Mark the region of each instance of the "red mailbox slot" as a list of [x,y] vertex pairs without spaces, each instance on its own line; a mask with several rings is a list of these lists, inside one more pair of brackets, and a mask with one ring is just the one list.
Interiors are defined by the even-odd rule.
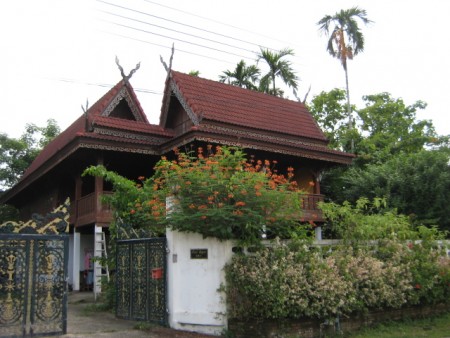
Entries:
[[161,279],[163,276],[163,269],[161,268],[153,268],[152,271],[152,279]]

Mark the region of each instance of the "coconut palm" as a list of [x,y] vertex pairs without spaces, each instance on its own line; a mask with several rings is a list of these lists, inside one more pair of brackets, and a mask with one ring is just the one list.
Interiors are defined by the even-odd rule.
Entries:
[[356,7],[349,8],[351,9],[338,11],[333,15],[326,15],[316,24],[320,26],[321,32],[325,33],[329,37],[327,46],[327,50],[331,56],[339,59],[343,67],[345,72],[347,99],[347,110],[349,117],[349,129],[352,129],[352,118],[348,80],[348,75],[347,60],[352,60],[354,56],[363,51],[364,47],[364,37],[359,28],[357,19],[360,19],[365,25],[371,22],[367,17],[367,12],[363,9]]
[[227,70],[223,72],[223,75],[219,75],[219,81],[224,83],[225,81],[229,84],[237,86],[248,89],[257,90],[257,86],[255,84],[258,80],[260,74],[260,70],[255,65],[247,66],[244,60],[241,60],[233,71]]
[[262,77],[260,83],[260,90],[275,96],[282,96],[283,91],[276,87],[275,79],[279,76],[288,87],[292,87],[295,95],[298,85],[297,83],[298,79],[292,68],[291,63],[288,61],[283,59],[285,56],[294,55],[293,50],[286,48],[277,53],[278,52],[273,52],[268,49],[261,48],[257,58],[258,62],[263,59],[269,67],[269,72]]

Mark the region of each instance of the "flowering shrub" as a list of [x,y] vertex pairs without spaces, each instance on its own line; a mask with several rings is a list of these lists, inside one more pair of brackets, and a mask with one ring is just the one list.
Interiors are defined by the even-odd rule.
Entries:
[[[122,223],[133,225],[129,232],[139,229],[150,229],[151,233],[163,232],[167,226],[176,230],[199,233],[206,237],[214,237],[222,240],[235,239],[247,244],[258,244],[263,237],[290,237],[294,234],[298,237],[303,237],[306,230],[299,225],[298,221],[301,217],[301,191],[297,188],[296,181],[292,180],[293,168],[288,168],[286,176],[279,174],[276,168],[276,161],[246,159],[242,149],[231,147],[216,147],[208,146],[206,150],[199,148],[197,154],[175,151],[176,159],[170,160],[164,157],[155,165],[155,174],[149,179],[139,178],[139,182],[128,180],[100,166],[87,168],[86,174],[101,176],[113,183],[115,194],[109,199]],[[169,215],[167,215],[166,201],[169,196],[171,202]]]
[[156,189],[174,197],[170,213],[167,218],[167,225],[176,230],[199,233],[206,237],[214,237],[222,240],[229,239],[236,239],[244,243],[251,244],[259,243],[263,235],[270,236],[288,237],[300,229],[298,222],[301,216],[300,193],[295,181],[291,180],[293,168],[288,168],[287,177],[278,174],[274,168],[277,163],[251,159],[247,161],[242,150],[238,148],[208,146],[206,151],[199,147],[197,154],[183,153],[176,151],[176,160],[162,159],[155,167],[154,183]]
[[251,256],[235,255],[230,263],[225,268],[227,280],[226,290],[230,317],[249,318],[286,318],[313,317],[323,319],[330,319],[336,316],[369,311],[373,309],[398,308],[409,305],[445,303],[450,301],[450,259],[436,244],[444,235],[435,228],[413,227],[405,216],[397,215],[393,211],[379,212],[378,207],[362,200],[357,211],[352,213],[353,207],[347,204],[343,206],[323,204],[322,208],[338,228],[336,232],[345,238],[341,245],[322,249],[316,248],[306,242],[293,242],[265,248]]
[[283,244],[263,249],[252,255],[235,255],[230,263],[225,267],[227,282],[226,291],[230,317],[243,319],[254,318],[289,318],[310,317],[322,319],[330,319],[336,316],[369,311],[373,309],[398,308],[409,305],[450,302],[450,266],[449,259],[441,255],[439,260],[433,261],[434,253],[424,253],[423,261],[429,261],[430,268],[418,275],[413,256],[406,245],[396,241],[382,244],[391,247],[403,247],[398,251],[394,251],[391,257],[380,258],[376,249],[355,249],[348,247],[338,248],[330,252],[323,252],[306,244],[293,246]]

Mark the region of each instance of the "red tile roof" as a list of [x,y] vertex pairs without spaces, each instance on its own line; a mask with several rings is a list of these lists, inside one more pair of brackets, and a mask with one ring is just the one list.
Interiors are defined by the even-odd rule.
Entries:
[[186,102],[199,119],[205,119],[255,129],[264,130],[301,137],[310,138],[326,142],[326,138],[314,119],[303,103],[297,102],[250,90],[177,72],[172,70],[172,79],[180,91]]
[[[171,76],[167,81],[161,116],[161,125],[150,124],[129,82],[121,81],[111,89],[88,110],[87,116],[83,115],[45,147],[27,170],[19,183],[8,193],[14,195],[76,150],[79,145],[76,139],[82,139],[87,142],[106,142],[119,143],[134,150],[140,147],[144,150],[158,151],[158,145],[164,147],[191,139],[202,140],[214,135],[223,136],[218,138],[218,143],[241,138],[248,140],[244,143],[251,147],[262,147],[269,151],[284,152],[288,154],[336,163],[349,163],[354,156],[327,148],[327,140],[304,104],[241,88],[172,71]],[[170,100],[171,88],[174,84],[177,90],[176,94],[182,105],[196,115],[195,122],[199,125],[182,135],[175,135],[173,130],[165,128]],[[117,98],[126,98],[137,121],[103,115],[111,113],[113,106],[118,103]]]
[[[100,127],[117,130],[122,130],[131,133],[137,133],[147,136],[172,137],[171,130],[165,130],[158,125],[151,125],[145,115],[132,87],[129,82],[120,81],[92,106],[88,109],[87,114],[88,122],[84,114],[81,116],[44,148],[26,171],[21,180],[22,181],[46,162],[77,138],[84,137],[102,140],[121,141],[125,141],[128,143],[137,143],[145,145],[150,145],[155,144],[154,140],[142,138],[123,138],[112,135],[104,135],[96,133],[86,129],[86,122],[90,128],[92,127]],[[123,88],[126,88],[134,104],[137,108],[141,121],[135,121],[106,116],[101,116],[105,110],[117,96]]]

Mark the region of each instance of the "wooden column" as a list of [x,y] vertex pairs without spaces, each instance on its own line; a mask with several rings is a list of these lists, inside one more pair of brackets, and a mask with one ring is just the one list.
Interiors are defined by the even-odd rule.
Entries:
[[77,176],[75,179],[75,192],[74,197],[75,201],[73,201],[73,208],[72,206],[73,218],[74,226],[77,227],[78,225],[78,202],[82,196],[82,180],[81,176]]
[[[95,207],[96,213],[96,218],[101,214],[102,210],[101,195],[102,197],[103,192],[103,188],[104,182],[102,177],[95,176],[95,197],[96,209]],[[103,158],[103,154],[100,154],[98,158],[97,159],[97,165],[103,165],[104,161]]]

